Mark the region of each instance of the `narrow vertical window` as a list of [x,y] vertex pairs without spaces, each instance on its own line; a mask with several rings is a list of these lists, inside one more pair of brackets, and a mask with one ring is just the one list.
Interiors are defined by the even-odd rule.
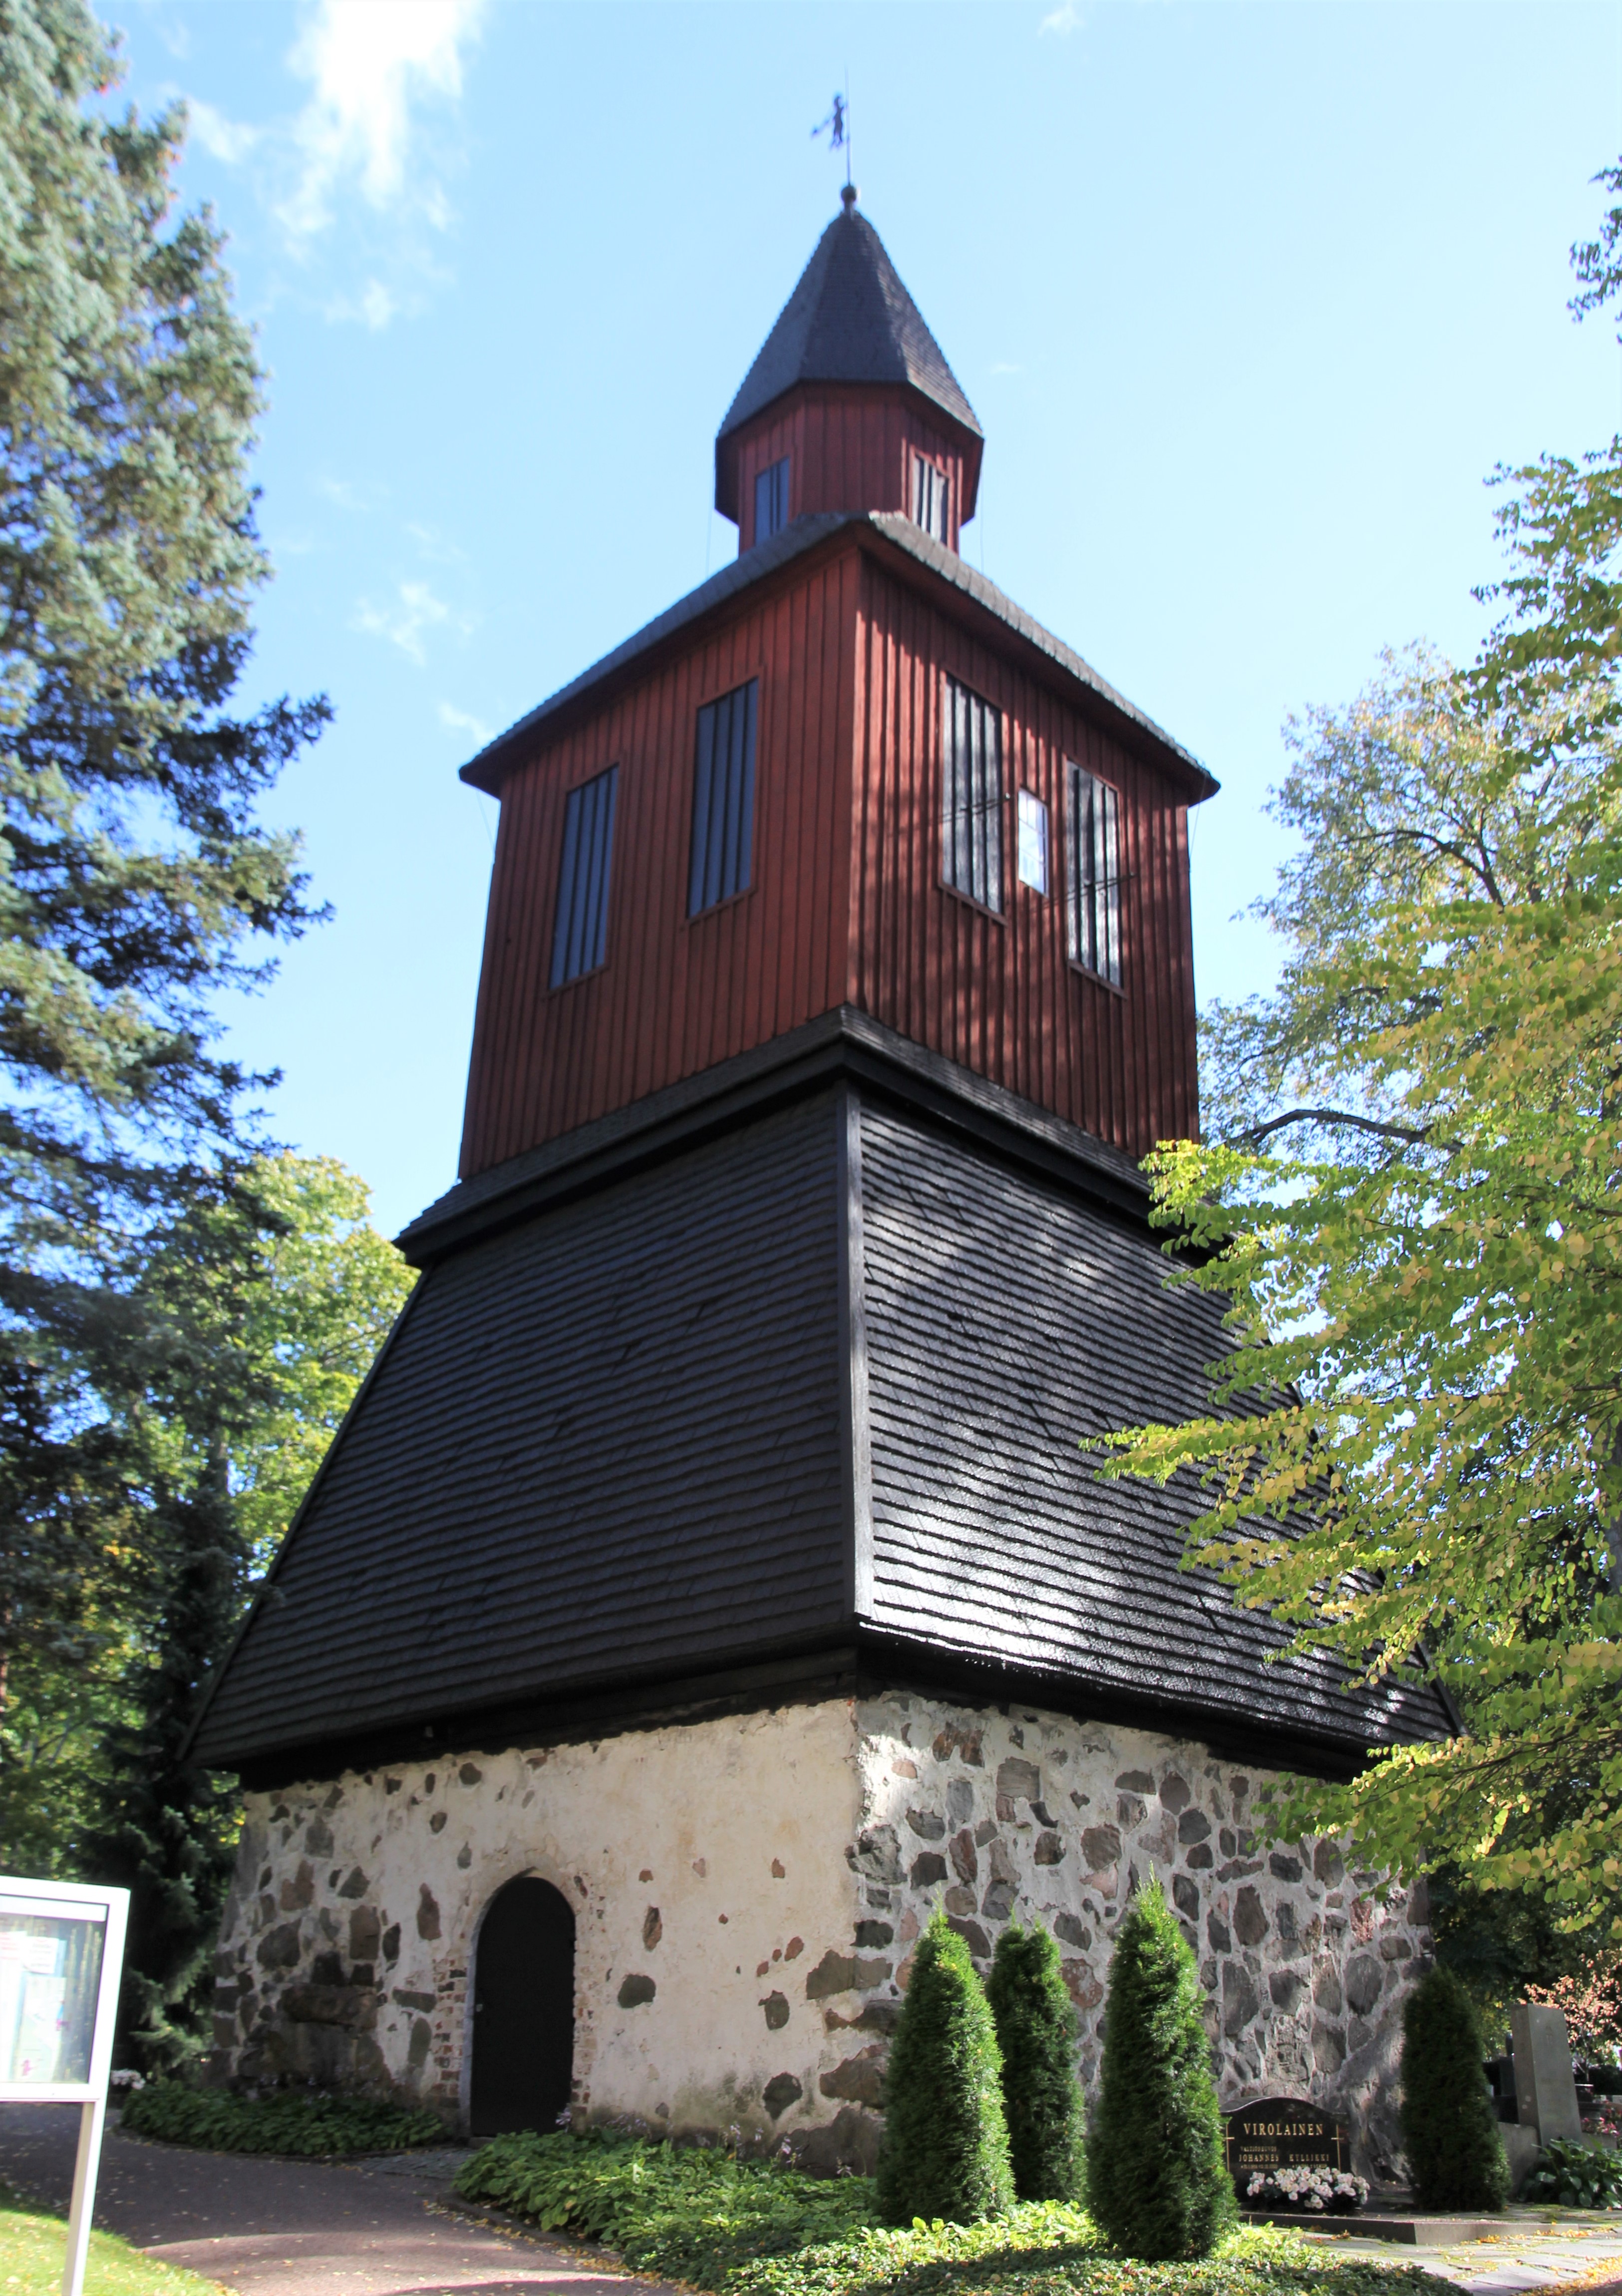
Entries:
[[600,967],[604,960],[618,767],[614,767],[570,791],[567,800],[555,918],[551,985],[554,988]]
[[1073,763],[1068,765],[1069,948],[1071,960],[1118,987],[1121,982],[1119,799],[1114,789]]
[[1017,796],[1018,832],[1018,874],[1020,882],[1045,896],[1049,890],[1049,819],[1047,805],[1031,791],[1021,788]]
[[754,540],[757,545],[780,531],[788,523],[790,458],[785,455],[758,474],[755,482],[755,512]]
[[942,544],[948,543],[948,477],[931,462],[922,456],[913,456],[913,521]]
[[946,883],[995,912],[1002,909],[1002,818],[1003,793],[1000,713],[990,704],[948,676],[943,722],[943,876]]
[[750,882],[758,680],[752,680],[698,710],[690,875],[689,915],[695,915],[747,889]]

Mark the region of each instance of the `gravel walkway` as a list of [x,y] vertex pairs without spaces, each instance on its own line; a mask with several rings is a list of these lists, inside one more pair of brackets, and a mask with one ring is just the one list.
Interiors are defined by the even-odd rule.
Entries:
[[[406,2292],[455,2291],[459,2296],[513,2296],[519,2292],[556,2291],[558,2296],[646,2296],[659,2285],[596,2267],[582,2254],[439,2210],[461,2152],[406,2155],[361,2165],[334,2165],[193,2152],[124,2136],[110,2127],[103,2151],[94,2221],[167,2262],[189,2268],[247,2296],[406,2296]],[[0,2105],[0,2175],[45,2206],[65,2211],[70,2195],[78,2115],[71,2107]]]

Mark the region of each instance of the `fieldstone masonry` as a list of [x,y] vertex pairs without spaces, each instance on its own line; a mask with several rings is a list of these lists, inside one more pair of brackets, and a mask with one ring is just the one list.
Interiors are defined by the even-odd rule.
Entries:
[[1078,2070],[1094,2086],[1113,1931],[1137,1882],[1159,1874],[1198,1957],[1225,2109],[1276,2092],[1304,2095],[1352,2124],[1361,2172],[1384,2181],[1397,2171],[1395,2084],[1402,1996],[1429,1949],[1422,1886],[1381,1905],[1372,1873],[1348,1872],[1334,1843],[1269,1843],[1254,1821],[1263,1774],[1216,1759],[1196,1743],[1024,1708],[979,1710],[898,1693],[629,1732],[610,1739],[414,1763],[250,1798],[217,1964],[215,2078],[247,2083],[309,2079],[427,2102],[453,2120],[465,2113],[469,1985],[481,1912],[505,1880],[537,1873],[569,1895],[577,1915],[575,2115],[697,2136],[718,2132],[794,2149],[812,2166],[872,2163],[885,2062],[920,1931],[938,1903],[984,1966],[1005,1923],[1042,1919],[1055,1933],[1079,2018]]

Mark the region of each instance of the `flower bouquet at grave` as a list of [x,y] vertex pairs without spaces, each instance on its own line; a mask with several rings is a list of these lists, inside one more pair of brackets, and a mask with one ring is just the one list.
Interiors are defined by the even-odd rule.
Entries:
[[1245,2188],[1246,2206],[1309,2213],[1346,2214],[1360,2209],[1367,2200],[1369,2188],[1366,2181],[1355,2174],[1324,2166],[1282,2167],[1251,2176]]

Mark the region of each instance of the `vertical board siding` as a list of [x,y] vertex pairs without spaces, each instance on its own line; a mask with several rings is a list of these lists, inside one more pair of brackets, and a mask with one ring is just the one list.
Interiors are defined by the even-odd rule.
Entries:
[[[846,951],[832,922],[848,909],[848,839],[836,833],[834,800],[851,737],[849,677],[858,560],[850,553],[771,595],[664,668],[625,689],[504,782],[464,1122],[461,1173],[470,1175],[791,1029],[841,1001]],[[687,917],[694,749],[699,707],[756,677],[759,679],[750,888],[695,918]],[[619,767],[605,956],[602,969],[552,990],[548,986],[565,814],[569,791],[613,765]]]
[[730,449],[737,457],[740,553],[755,545],[754,478],[786,455],[791,459],[789,516],[845,510],[897,510],[912,514],[912,455],[919,452],[946,472],[949,481],[947,546],[959,548],[965,460],[961,445],[945,425],[931,422],[908,394],[897,390],[881,396],[870,389],[841,391],[835,386],[790,392],[740,431]]
[[[848,1003],[1138,1157],[1159,1139],[1192,1134],[1198,1123],[1185,807],[1160,772],[1135,757],[1007,657],[938,609],[921,588],[865,559],[855,682],[863,700],[857,723]],[[992,915],[941,883],[942,707],[948,676],[1004,712],[1005,824],[1001,916]],[[1122,989],[1116,991],[1068,960],[1065,889],[1069,860],[1062,779],[1068,758],[1120,792]],[[1021,785],[1048,806],[1051,888],[1046,897],[1016,882],[1012,811]]]
[[[1018,641],[940,605],[929,590],[856,545],[748,599],[748,609],[665,666],[605,693],[599,710],[561,734],[504,782],[463,1136],[464,1178],[848,1003],[1135,1156],[1198,1127],[1186,809],[1168,778],[1107,735],[1020,661]],[[754,678],[759,679],[751,887],[693,919],[687,916],[695,731],[699,708]],[[1004,767],[1002,913],[993,915],[941,884],[941,713],[948,674],[1001,712]],[[1067,957],[1065,759],[1117,788],[1120,804],[1122,990],[1081,973]],[[549,989],[565,810],[571,790],[615,765],[618,770],[606,947],[601,970]],[[1049,807],[1050,892],[1017,884],[1012,810],[1021,785]]]

